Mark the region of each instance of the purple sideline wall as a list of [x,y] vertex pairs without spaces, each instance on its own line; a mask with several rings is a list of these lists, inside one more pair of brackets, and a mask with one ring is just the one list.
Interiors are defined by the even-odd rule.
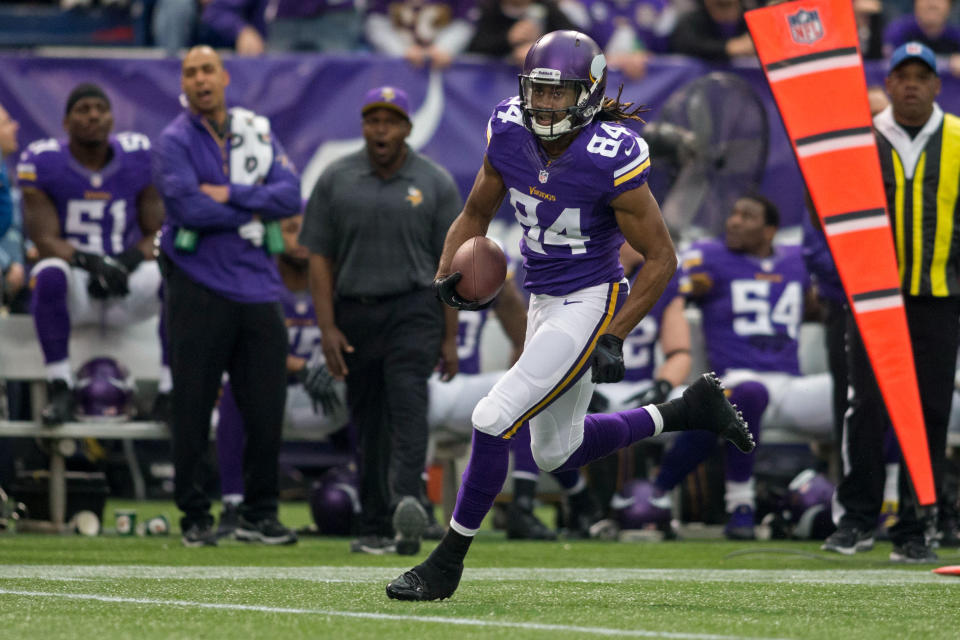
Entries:
[[[517,93],[516,69],[502,63],[459,62],[443,74],[414,69],[401,60],[360,54],[351,56],[277,55],[257,59],[229,58],[224,62],[233,79],[227,90],[228,104],[248,107],[271,118],[275,132],[304,176],[305,192],[331,158],[362,145],[358,104],[368,88],[390,83],[408,90],[415,113],[411,144],[450,170],[464,195],[468,192],[482,159],[485,125],[495,103]],[[38,138],[63,135],[62,125],[64,102],[73,85],[87,81],[100,84],[112,99],[116,131],[135,130],[154,138],[179,112],[179,61],[172,59],[97,59],[51,58],[12,54],[0,56],[0,102],[20,124],[21,147]],[[654,60],[645,79],[625,82],[623,97],[650,105],[649,121],[656,118],[658,108],[675,89],[713,69],[728,69],[740,74],[754,87],[767,107],[771,130],[770,152],[762,190],[781,207],[784,227],[799,224],[803,214],[800,176],[769,90],[758,66],[722,67],[675,56]],[[947,111],[960,112],[960,81],[944,76],[940,103]],[[886,66],[876,63],[867,66],[868,84],[881,84]],[[615,92],[623,78],[612,73],[606,93]]]

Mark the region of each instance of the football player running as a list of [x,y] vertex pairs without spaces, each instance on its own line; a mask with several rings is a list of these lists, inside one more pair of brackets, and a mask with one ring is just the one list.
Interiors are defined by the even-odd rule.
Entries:
[[[549,471],[574,469],[636,441],[666,431],[702,428],[717,432],[748,452],[754,445],[747,426],[725,398],[719,381],[709,373],[688,388],[681,399],[614,414],[585,415],[595,383],[618,382],[624,375],[622,340],[651,308],[677,268],[676,253],[657,204],[646,183],[650,163],[646,142],[619,121],[638,118],[639,109],[604,96],[607,74],[605,58],[594,40],[576,31],[555,31],[540,38],[527,54],[520,77],[520,96],[499,103],[488,124],[486,156],[464,208],[448,231],[435,282],[438,295],[448,306],[474,310],[481,305],[461,299],[453,290],[461,274],[449,272],[455,250],[470,237],[483,235],[506,194],[524,231],[520,247],[526,267],[525,288],[531,291],[524,353],[473,410],[473,445],[448,532],[427,559],[386,586],[388,597],[405,600],[435,600],[449,597],[457,588],[468,548],[506,478],[510,438],[529,420],[533,454],[539,467]],[[648,260],[629,295],[617,251],[625,239]]]
[[[129,132],[110,135],[114,122],[109,99],[99,86],[81,83],[68,96],[63,124],[68,139],[44,139],[33,142],[22,154],[16,171],[22,189],[26,230],[42,257],[32,271],[33,294],[31,308],[47,371],[47,403],[41,415],[44,425],[58,424],[73,418],[72,374],[67,352],[71,326],[96,323],[118,326],[143,320],[159,313],[160,272],[153,256],[153,240],[163,221],[163,204],[152,182],[150,140],[144,134]],[[164,367],[161,384],[166,380],[169,391],[169,369]]]

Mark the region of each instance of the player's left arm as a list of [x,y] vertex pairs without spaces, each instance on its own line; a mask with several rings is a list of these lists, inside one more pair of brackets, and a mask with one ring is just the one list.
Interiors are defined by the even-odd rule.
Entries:
[[645,258],[644,266],[638,275],[624,305],[614,317],[606,333],[612,334],[623,340],[653,306],[666,287],[677,268],[676,252],[672,240],[662,217],[659,207],[648,186],[645,182],[639,187],[622,193],[611,201],[619,228],[630,245]]
[[163,201],[154,185],[148,184],[138,195],[137,205],[138,211],[138,223],[143,236],[136,246],[145,260],[154,260],[154,244],[155,238],[163,223],[164,215]]
[[228,203],[258,214],[264,219],[277,219],[293,216],[301,211],[300,182],[292,164],[277,139],[273,136],[272,141],[274,156],[273,164],[263,183],[254,185],[229,184]]

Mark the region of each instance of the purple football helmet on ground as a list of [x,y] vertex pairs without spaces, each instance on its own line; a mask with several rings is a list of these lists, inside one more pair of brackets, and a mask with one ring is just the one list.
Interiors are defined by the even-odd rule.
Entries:
[[[525,127],[540,138],[552,140],[588,125],[602,106],[607,77],[606,59],[597,43],[585,34],[570,30],[550,32],[537,40],[527,53],[519,79],[521,107]],[[555,121],[554,114],[564,114],[562,119]],[[548,122],[540,122],[538,116]]]
[[361,509],[357,487],[357,478],[355,472],[341,468],[334,468],[326,472],[322,478],[313,483],[310,494],[310,502],[311,514],[319,532],[325,535],[342,536],[351,535],[358,521]]
[[832,520],[831,505],[835,487],[824,475],[811,469],[807,469],[799,473],[790,483],[786,509],[790,515],[790,521],[794,524],[793,537],[803,539],[825,539],[835,528]]
[[111,357],[98,357],[88,361],[77,371],[77,379],[74,392],[77,418],[88,420],[105,420],[130,418],[133,407],[134,383],[127,368]]
[[[655,491],[652,483],[646,480],[635,479],[626,483],[620,492],[619,503],[623,505],[615,509],[619,523],[622,529],[638,529],[662,527],[668,524],[671,519],[671,511],[656,506],[649,501]],[[618,506],[618,498],[614,498],[614,507]]]

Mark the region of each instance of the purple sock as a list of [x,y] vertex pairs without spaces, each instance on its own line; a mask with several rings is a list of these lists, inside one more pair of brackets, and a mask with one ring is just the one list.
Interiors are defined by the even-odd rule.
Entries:
[[639,440],[653,435],[655,430],[654,420],[645,409],[640,408],[617,413],[605,414],[590,414],[585,417],[583,442],[555,471],[576,470],[590,462],[610,454]]
[[245,439],[243,419],[235,400],[229,382],[223,386],[223,390],[218,407],[219,418],[216,435],[216,441],[221,483],[221,493],[225,495],[234,494],[243,495],[244,491],[243,464],[243,452]]
[[689,473],[710,456],[716,444],[717,437],[714,433],[703,430],[690,430],[679,433],[672,445],[664,454],[659,472],[653,484],[656,489],[664,493],[670,491],[682,481]]
[[510,440],[510,448],[514,456],[514,473],[519,472],[529,474],[533,476],[538,476],[540,471],[533,457],[531,446],[531,438],[528,424],[525,423]]
[[37,334],[46,364],[67,360],[70,329],[70,322],[67,304],[67,275],[59,268],[51,266],[42,269],[34,274],[35,284],[31,301],[31,312],[33,316]]
[[564,490],[568,491],[574,488],[578,483],[581,477],[579,469],[569,469],[571,470],[557,471],[552,472],[552,474]]
[[901,452],[895,432],[892,426],[888,426],[885,433],[884,440],[884,462],[887,464],[899,463],[901,458]]
[[495,498],[501,491],[507,476],[509,457],[509,441],[474,430],[470,458],[463,475],[454,510],[453,517],[457,524],[467,529],[474,530],[479,528],[483,519],[492,507]]
[[[762,416],[769,402],[769,393],[764,385],[755,381],[748,381],[738,385],[732,389],[729,399],[738,409],[746,421],[755,441],[759,446],[760,440],[759,436]],[[726,460],[725,475],[727,481],[738,482],[746,482],[752,477],[756,450],[748,454],[742,452],[729,442],[726,446]]]

